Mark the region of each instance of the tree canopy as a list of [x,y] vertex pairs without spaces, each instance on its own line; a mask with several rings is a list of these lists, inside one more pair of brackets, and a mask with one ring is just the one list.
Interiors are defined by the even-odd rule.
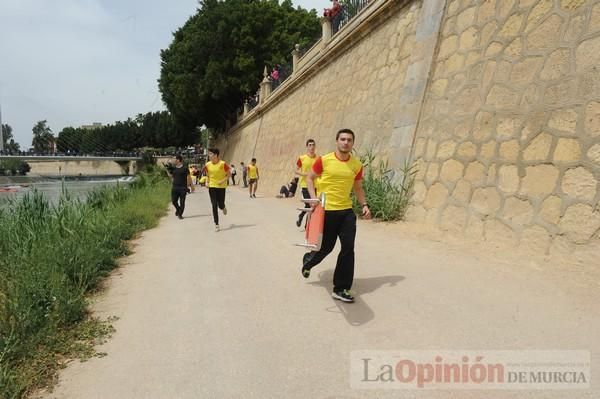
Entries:
[[33,133],[32,146],[35,152],[44,153],[50,152],[53,148],[54,136],[51,129],[47,124],[47,120],[41,120],[43,121],[38,121],[32,130]]
[[226,120],[236,113],[246,97],[256,92],[265,65],[287,64],[296,43],[305,49],[318,38],[321,27],[315,10],[307,11],[299,7],[295,9],[290,0],[284,0],[281,4],[276,0],[202,0],[196,14],[174,33],[173,41],[167,49],[161,51],[161,72],[159,87],[163,101],[179,125],[188,129],[203,125],[218,130],[223,129]]
[[14,140],[12,131],[13,131],[12,127],[7,124],[2,124],[1,129],[2,129],[2,133],[3,147],[5,151],[10,152],[18,152],[20,149],[20,145]]
[[167,110],[157,112],[149,112],[145,114],[138,114],[134,119],[129,118],[125,121],[120,121],[96,128],[82,128],[66,127],[59,133],[57,141],[57,151],[62,152],[89,153],[124,151],[129,151],[143,147],[154,147],[161,148],[173,146],[177,147],[192,144],[197,140],[199,134],[195,129],[185,130],[181,129],[176,126],[171,115]]

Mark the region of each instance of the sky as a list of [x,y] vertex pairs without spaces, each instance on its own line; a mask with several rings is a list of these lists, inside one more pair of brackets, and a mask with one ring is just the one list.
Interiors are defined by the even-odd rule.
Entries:
[[[24,150],[31,146],[32,128],[38,120],[45,120],[56,136],[66,125],[75,127],[95,122],[110,123],[143,113],[165,109],[158,88],[157,80],[160,74],[160,50],[168,47],[172,40],[172,33],[184,24],[187,19],[196,12],[198,0],[0,0],[0,105],[3,123],[11,126],[16,140]],[[294,5],[320,10],[329,4],[329,0],[295,0]]]

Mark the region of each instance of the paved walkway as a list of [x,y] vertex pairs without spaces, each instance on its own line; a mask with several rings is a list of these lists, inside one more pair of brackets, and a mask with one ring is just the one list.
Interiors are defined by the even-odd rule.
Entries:
[[[350,386],[350,353],[355,350],[484,349],[582,349],[592,351],[593,361],[597,364],[600,347],[599,293],[567,274],[558,279],[540,269],[485,258],[439,242],[412,239],[398,232],[397,226],[359,221],[356,249],[357,265],[354,288],[358,302],[346,305],[329,297],[335,256],[328,257],[307,281],[300,276],[301,248],[290,245],[303,237],[294,224],[298,200],[267,198],[249,199],[245,191],[235,187],[227,191],[229,215],[221,219],[222,232],[214,233],[208,195],[204,189],[188,197],[185,219],[180,221],[169,212],[158,228],[145,232],[133,247],[135,252],[109,280],[107,291],[94,306],[101,317],[117,316],[115,336],[99,349],[109,355],[71,364],[62,372],[59,385],[47,398],[91,399],[206,398],[599,398],[599,391],[558,392],[353,390]],[[600,382],[597,366],[593,375]]]

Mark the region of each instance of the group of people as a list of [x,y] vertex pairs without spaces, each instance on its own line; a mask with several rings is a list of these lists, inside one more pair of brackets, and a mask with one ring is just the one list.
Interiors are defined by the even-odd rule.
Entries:
[[[335,140],[336,150],[320,157],[316,153],[316,142],[312,139],[306,140],[306,153],[299,156],[295,164],[297,177],[292,180],[286,189],[294,194],[299,184],[303,199],[317,199],[317,192],[326,194],[325,213],[322,244],[320,250],[306,253],[302,259],[301,273],[304,278],[309,278],[312,269],[319,264],[333,249],[339,237],[341,246],[334,271],[332,297],[343,302],[354,302],[354,298],[350,290],[353,282],[355,258],[354,249],[356,230],[356,215],[352,208],[352,191],[361,205],[361,214],[363,218],[370,218],[370,212],[362,185],[363,166],[360,160],[351,154],[356,136],[351,129],[341,129],[336,133]],[[215,231],[219,231],[219,210],[227,216],[225,200],[226,189],[233,169],[219,157],[220,153],[216,147],[208,150],[209,159],[203,170],[207,177],[206,181],[212,206]],[[172,200],[176,210],[176,217],[182,218],[187,190],[187,177],[188,169],[184,167],[182,158],[179,154],[176,158],[176,164],[171,173],[173,179]],[[256,198],[256,190],[259,177],[259,173],[255,157],[247,167],[242,166],[245,184],[247,176],[250,198]],[[297,217],[295,223],[299,228],[307,211],[302,211]],[[304,208],[316,207],[316,202],[307,203]]]

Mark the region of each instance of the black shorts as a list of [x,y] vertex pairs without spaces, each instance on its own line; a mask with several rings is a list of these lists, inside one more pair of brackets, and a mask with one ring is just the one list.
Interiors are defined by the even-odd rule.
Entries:
[[250,178],[248,182],[250,183],[248,184],[253,184],[257,182],[258,179],[256,178]]

